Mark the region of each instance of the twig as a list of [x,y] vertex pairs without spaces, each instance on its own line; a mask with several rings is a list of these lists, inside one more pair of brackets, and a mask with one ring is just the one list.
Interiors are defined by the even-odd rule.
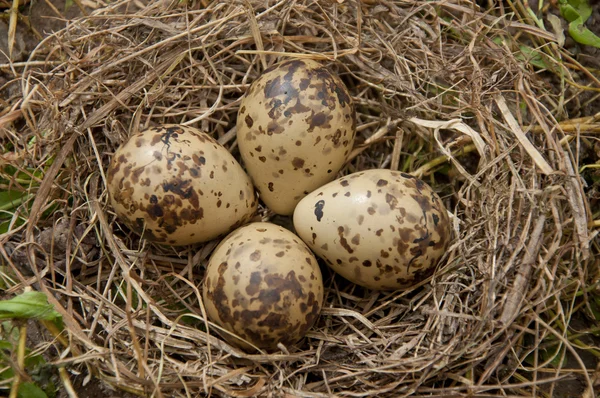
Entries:
[[526,287],[529,282],[530,275],[536,260],[543,238],[543,231],[546,218],[545,215],[540,215],[529,238],[529,243],[527,247],[521,263],[518,268],[516,276],[512,286],[507,293],[506,303],[499,320],[501,324],[508,326],[512,323],[520,311],[522,302],[526,292]]

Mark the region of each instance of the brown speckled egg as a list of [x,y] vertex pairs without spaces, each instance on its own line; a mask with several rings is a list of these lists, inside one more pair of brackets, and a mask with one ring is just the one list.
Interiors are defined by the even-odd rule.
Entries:
[[408,287],[428,277],[447,249],[451,236],[451,227],[446,209],[438,195],[424,182],[406,173],[380,169],[354,173],[336,180],[316,190],[300,201],[295,210],[293,219],[296,232],[308,245],[317,254],[335,271],[347,279],[359,285],[376,290],[394,290]]
[[107,173],[108,189],[112,205],[118,216],[135,232],[154,242],[173,245],[184,245],[207,241],[229,232],[250,220],[257,208],[257,200],[250,179],[230,153],[207,134],[191,127],[172,125],[152,128],[134,135],[117,150],[112,159]]
[[271,350],[276,348],[278,343],[289,345],[299,341],[316,320],[321,310],[323,298],[323,284],[320,269],[313,254],[300,238],[284,228],[270,223],[261,222],[249,224],[236,230],[226,237],[213,252],[207,267],[203,287],[204,304],[209,318],[214,322],[244,340],[225,334],[226,339],[244,348],[250,348],[249,343],[261,349]]
[[277,214],[290,215],[301,198],[313,190],[334,179],[352,149],[355,136],[355,113],[352,100],[343,82],[322,65],[312,60],[287,60],[266,70],[249,88],[241,102],[237,120],[237,134],[240,152],[247,169],[265,204]]

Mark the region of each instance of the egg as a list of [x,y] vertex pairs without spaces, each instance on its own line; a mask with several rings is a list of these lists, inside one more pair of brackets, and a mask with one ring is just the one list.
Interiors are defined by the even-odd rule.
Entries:
[[107,186],[112,206],[118,216],[134,231],[150,241],[172,245],[185,245],[207,241],[230,232],[237,227],[250,221],[256,211],[258,203],[251,180],[231,154],[209,135],[191,127],[175,125],[166,125],[146,130],[133,135],[117,149],[107,171]]
[[355,173],[336,180],[316,190],[301,200],[295,209],[293,221],[296,232],[318,256],[322,258],[332,269],[345,278],[359,285],[375,290],[394,290],[408,287],[428,277],[446,250],[451,238],[451,228],[447,212],[439,196],[424,182],[406,173],[380,169],[374,169]]
[[246,349],[253,345],[261,349],[272,350],[280,343],[288,346],[301,339],[318,318],[322,305],[324,291],[321,272],[315,257],[301,239],[289,231],[272,223],[258,222],[241,227],[227,236],[214,251],[209,260],[203,285],[203,299],[208,317],[214,322],[240,338],[224,335],[226,339]]
[[274,213],[291,216],[296,205],[305,195],[333,179],[344,164],[353,146],[355,135],[355,109],[350,95],[342,80],[316,61],[296,59],[283,62],[268,69],[252,83],[241,102],[237,119],[237,135],[240,153],[247,170],[260,194],[260,198]]

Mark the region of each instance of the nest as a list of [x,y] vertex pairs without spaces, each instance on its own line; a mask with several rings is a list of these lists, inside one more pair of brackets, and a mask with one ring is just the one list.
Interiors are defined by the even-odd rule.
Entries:
[[[551,40],[546,32],[478,12],[470,2],[306,1],[184,2],[163,0],[138,8],[138,2],[122,1],[96,11],[43,40],[27,63],[17,65],[20,93],[9,100],[13,107],[1,119],[3,143],[13,151],[3,156],[3,176],[10,189],[29,193],[6,227],[1,250],[15,292],[28,285],[45,292],[65,320],[63,364],[87,370],[117,388],[141,395],[166,396],[375,396],[536,395],[569,372],[548,366],[540,342],[552,337],[560,357],[572,349],[552,323],[558,317],[568,318],[579,289],[598,276],[590,261],[589,210],[576,169],[570,138],[552,117],[562,110],[551,90],[519,57],[511,35],[524,33],[541,40]],[[112,154],[131,134],[150,126],[178,122],[208,131],[239,159],[234,127],[241,96],[263,69],[289,56],[319,60],[345,80],[357,107],[357,143],[341,175],[372,168],[400,169],[424,179],[439,193],[453,216],[454,240],[433,276],[410,290],[379,292],[358,288],[323,268],[326,287],[322,317],[303,340],[276,353],[247,353],[225,342],[204,315],[200,283],[208,258],[216,242],[185,248],[159,246],[140,239],[119,222],[108,203],[105,173]],[[263,207],[261,219],[286,223]],[[593,385],[584,371],[589,390]]]

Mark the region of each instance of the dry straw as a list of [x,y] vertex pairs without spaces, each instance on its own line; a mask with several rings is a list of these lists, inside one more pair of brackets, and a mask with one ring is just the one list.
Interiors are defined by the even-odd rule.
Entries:
[[[46,293],[65,319],[59,364],[90,372],[121,390],[158,397],[213,396],[383,397],[414,396],[527,396],[551,393],[554,384],[570,373],[584,374],[588,394],[592,394],[592,381],[580,360],[576,369],[553,368],[544,354],[553,349],[561,355],[573,351],[565,331],[577,295],[586,297],[587,283],[597,277],[590,264],[589,213],[567,135],[554,120],[556,101],[526,64],[517,60],[512,35],[527,34],[534,41],[552,44],[553,36],[541,30],[478,12],[470,1],[270,1],[192,2],[152,1],[142,8],[136,1],[121,1],[95,11],[44,40],[27,63],[3,66],[16,72],[22,94],[11,98],[0,120],[4,144],[14,150],[1,161],[28,175],[29,188],[10,174],[10,186],[33,193],[21,209],[25,223],[16,216],[0,247],[16,292],[28,285]],[[359,289],[326,271],[326,297],[321,319],[304,340],[277,353],[245,353],[221,340],[217,327],[205,318],[199,285],[213,244],[182,249],[155,246],[139,239],[119,223],[107,202],[105,171],[113,152],[131,133],[161,123],[182,123],[206,129],[236,156],[235,121],[241,95],[264,68],[286,57],[316,58],[343,77],[354,97],[358,113],[358,143],[342,173],[380,167],[410,171],[429,182],[442,196],[453,216],[455,239],[433,277],[408,291],[384,293]],[[265,221],[274,217],[266,210],[261,213]]]

